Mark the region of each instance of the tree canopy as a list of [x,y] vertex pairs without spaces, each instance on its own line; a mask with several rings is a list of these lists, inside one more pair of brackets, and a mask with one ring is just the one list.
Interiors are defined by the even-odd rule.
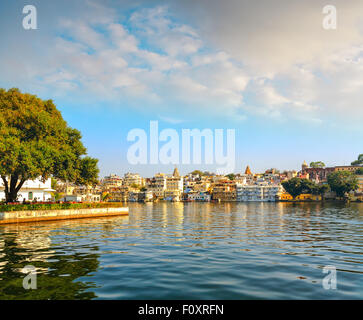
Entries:
[[321,161],[317,161],[315,162],[311,162],[310,165],[311,168],[323,168],[325,167],[325,163]]
[[315,183],[311,183],[313,184],[310,187],[310,192],[315,195],[320,195],[322,198],[323,199],[326,192],[328,192],[330,190],[330,186],[328,184],[324,184],[320,185]]
[[282,182],[282,184],[284,188],[294,199],[301,194],[306,193],[310,193],[316,195],[321,195],[322,199],[324,198],[325,193],[329,191],[331,187],[327,184],[318,184],[313,181],[296,177],[286,181]]
[[231,174],[227,174],[226,177],[230,180],[234,180],[236,176],[234,173],[229,173]]
[[294,199],[301,194],[311,192],[312,188],[314,187],[314,183],[311,181],[307,179],[297,178],[299,177],[295,177],[281,183],[284,188]]
[[352,172],[346,171],[336,171],[338,172],[333,172],[328,175],[327,180],[331,190],[336,192],[337,196],[342,197],[344,197],[345,193],[356,190],[358,187],[358,182],[357,178]]
[[360,154],[358,157],[358,159],[352,162],[351,161],[351,165],[363,165],[363,154]]
[[81,133],[77,130],[69,127],[56,107],[52,100],[43,100],[32,94],[22,93],[16,88],[6,90],[0,88],[0,175],[3,181],[5,189],[6,201],[11,202],[16,201],[17,194],[26,180],[32,180],[41,177],[44,181],[51,176],[58,179],[79,184],[96,184],[99,171],[97,165],[98,160],[86,156],[86,150],[81,141]]
[[192,175],[196,175],[203,176],[203,172],[199,170],[195,170],[189,173]]

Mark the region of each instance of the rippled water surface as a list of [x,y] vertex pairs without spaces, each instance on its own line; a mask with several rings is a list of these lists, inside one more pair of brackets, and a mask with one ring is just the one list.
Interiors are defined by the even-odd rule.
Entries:
[[[130,217],[116,217],[30,224],[0,226],[0,299],[257,299],[363,299],[363,204],[319,204],[261,203],[158,203],[154,204],[130,204]],[[24,290],[22,285],[25,274],[21,271],[27,264],[37,267],[37,290]],[[326,275],[322,270],[327,265],[337,268],[337,290],[325,290],[321,283]]]

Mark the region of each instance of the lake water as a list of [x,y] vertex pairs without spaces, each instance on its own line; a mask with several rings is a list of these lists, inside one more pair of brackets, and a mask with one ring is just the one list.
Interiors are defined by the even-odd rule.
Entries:
[[[139,204],[130,204],[130,216],[0,226],[0,299],[363,299],[363,204],[332,204],[310,203],[302,204],[280,203],[171,203]],[[22,285],[25,274],[21,272],[27,264],[37,267],[37,290],[24,290]],[[327,265],[336,268],[337,288],[328,290],[323,288],[323,278],[333,274],[322,272]]]

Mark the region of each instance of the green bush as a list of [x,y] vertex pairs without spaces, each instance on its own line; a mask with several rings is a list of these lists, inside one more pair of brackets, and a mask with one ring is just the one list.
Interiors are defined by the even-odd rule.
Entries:
[[121,203],[99,203],[45,203],[23,204],[0,204],[0,212],[24,211],[31,210],[51,210],[74,209],[97,208],[121,207]]

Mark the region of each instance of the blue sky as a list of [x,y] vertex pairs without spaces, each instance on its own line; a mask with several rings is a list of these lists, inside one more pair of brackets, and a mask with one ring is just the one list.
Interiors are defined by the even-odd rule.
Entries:
[[[236,130],[236,172],[241,172],[248,163],[255,173],[273,167],[281,169],[298,169],[303,161],[323,161],[328,165],[348,164],[362,152],[362,142],[363,54],[362,19],[363,5],[358,1],[344,2],[335,1],[338,18],[338,29],[326,31],[322,27],[324,1],[275,1],[273,6],[268,0],[257,6],[251,1],[181,1],[17,1],[3,0],[0,5],[0,26],[2,41],[0,52],[0,87],[8,88],[15,87],[54,101],[69,124],[82,132],[84,142],[90,155],[98,158],[102,176],[111,173],[138,172],[148,177],[159,171],[170,172],[174,165],[130,165],[126,157],[127,149],[132,144],[126,141],[127,133],[134,128],[148,129],[150,120],[158,120],[160,128],[186,129],[229,128]],[[27,3],[37,7],[38,30],[24,30],[22,26],[22,9]],[[215,165],[178,166],[183,174],[195,168],[214,171]]]

